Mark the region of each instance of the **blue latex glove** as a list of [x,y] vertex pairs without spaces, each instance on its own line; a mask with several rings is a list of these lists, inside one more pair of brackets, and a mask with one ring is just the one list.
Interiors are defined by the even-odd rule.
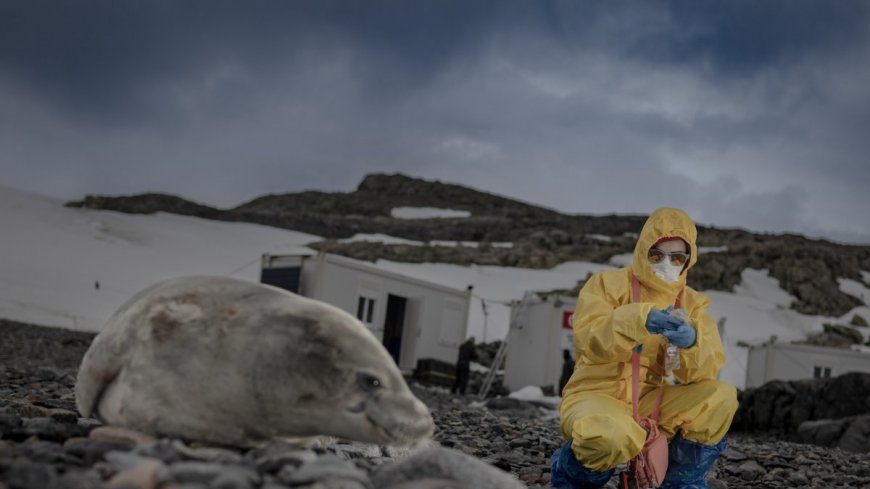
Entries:
[[669,315],[669,314],[673,307],[669,307],[663,310],[652,309],[648,315],[645,326],[647,330],[652,334],[661,334],[666,331],[675,331],[680,326],[685,324],[682,321]]
[[675,330],[666,330],[661,333],[664,336],[673,344],[680,348],[689,348],[695,343],[696,337],[696,332],[694,328],[686,324],[682,324]]

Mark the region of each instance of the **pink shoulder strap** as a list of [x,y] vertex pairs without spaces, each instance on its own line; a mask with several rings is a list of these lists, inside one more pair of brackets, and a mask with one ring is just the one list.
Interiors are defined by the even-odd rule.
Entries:
[[[640,345],[632,349],[632,397],[633,415],[636,420],[639,419],[638,412],[639,391],[640,361],[639,351]],[[640,302],[640,285],[638,280],[632,271],[631,278],[631,285],[632,303]],[[657,422],[660,412],[660,407],[664,390],[660,386],[651,416],[653,420]],[[683,293],[682,289],[675,300],[674,308],[678,310],[681,306],[681,300]],[[664,377],[661,382],[664,383]]]

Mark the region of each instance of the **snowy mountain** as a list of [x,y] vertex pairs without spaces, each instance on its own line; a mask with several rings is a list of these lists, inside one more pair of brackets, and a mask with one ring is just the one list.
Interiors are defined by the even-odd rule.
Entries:
[[[307,245],[322,240],[320,236],[259,225],[161,213],[143,215],[64,207],[59,201],[0,186],[0,225],[4,258],[0,263],[0,318],[78,330],[98,331],[106,319],[131,295],[151,284],[172,277],[197,274],[231,276],[257,282],[261,253],[311,253]],[[473,285],[476,299],[470,312],[469,334],[490,341],[505,336],[509,320],[509,301],[520,299],[525,291],[570,288],[590,273],[620,265],[626,257],[615,254],[608,263],[570,261],[549,269],[433,263],[416,264],[377,260],[378,267],[460,289]],[[721,377],[742,387],[744,380],[746,349],[737,346],[739,342],[757,343],[775,335],[785,341],[805,338],[810,333],[821,331],[823,323],[847,322],[855,313],[870,319],[870,310],[865,303],[837,317],[803,315],[788,307],[794,301],[765,270],[746,268],[733,292],[707,291],[713,301],[710,312],[715,319],[726,318],[724,339],[728,361]],[[840,279],[840,290],[859,300],[870,299],[869,272],[862,272],[863,281]],[[443,215],[448,209],[429,208],[416,211],[403,209],[399,213],[419,219],[434,211]],[[419,246],[412,241],[400,241],[406,246]],[[361,235],[359,241],[371,240],[371,235]],[[389,236],[379,236],[386,241],[399,239]],[[502,243],[503,249],[510,249],[509,243]],[[484,317],[483,302],[489,314]]]

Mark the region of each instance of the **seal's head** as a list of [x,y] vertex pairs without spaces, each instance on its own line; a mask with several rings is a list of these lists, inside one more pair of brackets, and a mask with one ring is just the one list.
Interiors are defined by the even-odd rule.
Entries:
[[291,369],[298,373],[307,372],[303,377],[307,380],[302,393],[298,386],[290,391],[300,404],[317,403],[322,407],[308,413],[327,434],[363,441],[383,444],[408,445],[431,436],[434,430],[434,423],[427,407],[412,394],[391,356],[358,319],[343,311],[323,303],[302,299],[303,307],[295,307],[289,311],[278,311],[277,323],[306,324],[304,335],[297,344],[306,344],[304,357],[287,357]]
[[326,435],[390,445],[409,445],[430,437],[435,427],[427,407],[412,394],[393,360],[377,339],[354,317],[336,307],[269,286],[220,277],[191,277],[168,281],[145,290],[123,305],[93,342],[82,362],[76,387],[78,409],[86,416],[95,411],[106,423],[123,425],[149,433],[235,445],[247,445],[273,437]]

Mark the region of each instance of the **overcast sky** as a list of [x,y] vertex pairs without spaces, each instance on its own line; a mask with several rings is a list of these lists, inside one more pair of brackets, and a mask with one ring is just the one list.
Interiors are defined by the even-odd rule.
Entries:
[[159,190],[220,207],[233,206],[259,195],[306,190],[351,191],[369,172],[394,172],[457,183],[574,213],[645,213],[664,205],[684,208],[700,223],[765,231],[791,231],[843,241],[870,243],[870,3],[859,1],[686,1],[682,2],[420,1],[116,1],[53,2],[0,0],[0,168],[3,184],[69,200],[90,193],[117,195]]

